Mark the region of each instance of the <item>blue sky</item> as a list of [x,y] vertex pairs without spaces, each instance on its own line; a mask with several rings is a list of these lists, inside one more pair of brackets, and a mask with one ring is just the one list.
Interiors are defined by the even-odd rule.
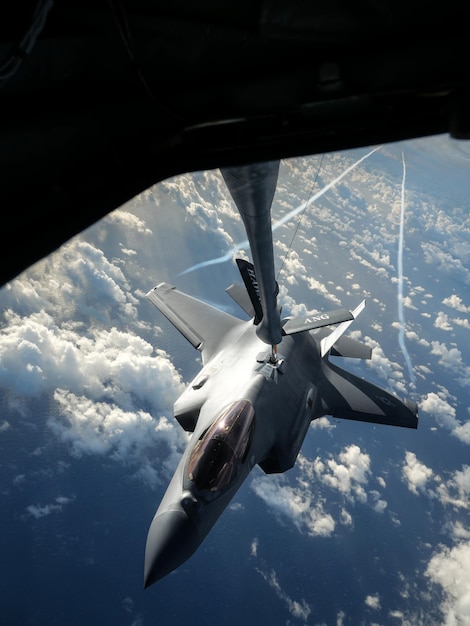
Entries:
[[[214,622],[246,596],[246,614],[234,612],[234,618],[249,620],[264,602],[278,624],[430,624],[470,623],[470,527],[468,517],[470,487],[468,387],[470,383],[469,339],[470,227],[467,195],[469,152],[465,143],[437,137],[340,153],[283,160],[273,208],[276,265],[283,309],[294,316],[341,306],[352,308],[365,296],[368,305],[348,333],[374,347],[371,363],[342,362],[343,366],[420,405],[420,424],[417,432],[323,419],[313,423],[295,468],[283,476],[266,476],[255,470],[198,555],[162,584],[169,598],[178,598],[182,585],[195,615],[203,609],[198,586],[188,592],[186,582],[202,569],[204,583],[217,586],[219,577],[231,581],[232,591],[215,609]],[[116,600],[109,596],[119,624],[151,624],[153,610],[163,624],[175,623],[179,608],[170,610],[158,590],[141,591],[142,561],[146,530],[188,437],[172,419],[172,404],[199,369],[198,355],[145,299],[145,292],[162,280],[233,313],[240,314],[223,290],[239,278],[230,254],[245,238],[242,225],[218,170],[178,176],[147,190],[1,289],[0,366],[1,407],[0,432],[3,513],[18,542],[44,545],[68,556],[57,560],[57,570],[67,567],[79,585],[82,550],[62,530],[70,523],[79,538],[83,512],[98,516],[90,530],[105,551],[104,567],[113,570],[113,562],[124,549],[129,567]],[[99,475],[113,478],[102,495],[103,511],[94,513],[76,469],[96,477],[87,491],[98,489]],[[59,623],[58,610],[47,602],[40,618],[27,611],[27,623]],[[36,562],[34,549],[24,552],[46,584],[49,570]],[[97,571],[97,548],[88,543],[86,569]],[[189,267],[222,257],[229,260],[183,274]],[[234,580],[235,573],[249,580],[256,595]],[[99,597],[90,591],[84,602],[91,612]],[[332,595],[331,589],[339,579],[347,593]],[[8,553],[11,570],[19,567],[13,555]],[[134,509],[115,503],[133,499]],[[221,563],[214,557],[217,550],[227,556]],[[127,532],[125,542],[115,529]]]

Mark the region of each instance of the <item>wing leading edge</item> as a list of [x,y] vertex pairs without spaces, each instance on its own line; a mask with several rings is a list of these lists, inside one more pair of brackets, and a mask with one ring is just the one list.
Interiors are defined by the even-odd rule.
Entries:
[[235,327],[244,324],[241,320],[189,295],[179,291],[174,287],[166,283],[161,283],[146,294],[148,298],[194,347],[202,352],[205,361],[211,358],[224,337]]
[[377,386],[327,362],[322,369],[322,379],[319,383],[319,392],[324,414],[330,415],[334,417],[416,429],[418,425],[418,408],[415,402],[407,400],[402,400]]

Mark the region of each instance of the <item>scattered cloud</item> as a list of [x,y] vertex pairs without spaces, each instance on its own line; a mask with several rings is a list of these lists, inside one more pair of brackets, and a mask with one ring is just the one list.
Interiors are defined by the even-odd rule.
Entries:
[[[352,526],[352,516],[344,507],[333,504],[319,485],[338,492],[347,504],[351,504],[357,501],[364,504],[369,502],[372,509],[378,513],[382,513],[388,505],[377,490],[366,491],[366,487],[371,475],[370,467],[371,463],[370,456],[362,451],[357,445],[353,444],[344,448],[338,455],[337,459],[333,457],[323,460],[317,457],[312,461],[300,454],[297,460],[298,476],[293,484],[283,475],[258,476],[251,482],[251,488],[273,511],[283,519],[288,519],[301,531],[312,537],[330,537],[334,533],[337,521],[345,526]],[[336,512],[328,512],[327,507]]]
[[444,249],[443,244],[433,241],[423,241],[421,245],[426,263],[436,266],[439,272],[446,275],[451,275],[461,280],[467,284],[470,282],[470,273],[463,263],[461,259]]
[[303,620],[305,622],[308,618],[312,610],[310,606],[305,599],[299,600],[301,601],[294,600],[283,590],[280,584],[275,570],[271,570],[267,572],[260,569],[256,568],[258,572],[274,591],[278,597],[286,606],[291,614],[294,618]]
[[366,606],[374,610],[380,610],[381,606],[380,598],[379,594],[373,594],[375,595],[370,595],[366,596],[365,601]]
[[453,321],[456,324],[464,328],[469,329],[470,329],[470,323],[468,319],[469,318],[453,318],[452,322]]
[[455,402],[455,398],[451,397],[447,390],[442,388],[437,392],[430,392],[420,400],[420,410],[428,413],[434,416],[440,425],[450,431],[453,436],[457,438],[463,443],[470,444],[470,420],[467,419],[463,421],[457,418],[457,411],[455,407],[450,401]]
[[463,541],[452,547],[441,546],[433,555],[427,566],[425,574],[430,580],[441,587],[445,597],[441,607],[443,618],[443,624],[449,625],[454,624],[470,624],[470,542]]
[[458,423],[456,419],[456,409],[447,401],[448,395],[443,391],[427,393],[421,400],[419,405],[421,411],[427,412],[437,418],[438,422],[450,429],[454,429]]
[[438,341],[431,341],[431,354],[437,356],[439,365],[453,373],[455,375],[455,379],[461,386],[466,387],[470,384],[470,367],[463,361],[461,351],[455,345],[455,344],[450,347]]
[[425,492],[428,481],[433,475],[432,469],[428,467],[417,459],[416,455],[412,452],[407,451],[405,454],[405,461],[402,467],[402,473],[404,480],[410,491],[416,495],[420,492]]
[[451,331],[454,329],[453,328],[449,322],[449,318],[448,315],[441,311],[439,312],[438,312],[437,316],[434,322],[434,327],[435,327],[441,330],[447,331]]
[[461,297],[457,296],[456,294],[452,294],[442,300],[442,304],[443,304],[460,312],[470,312],[470,306],[466,306],[463,302]]
[[306,282],[309,289],[317,292],[324,297],[329,300],[336,304],[340,304],[340,299],[336,296],[330,292],[330,291],[326,286],[316,279],[312,277],[305,277]]
[[324,416],[316,419],[312,421],[311,426],[312,429],[327,430],[333,430],[337,427],[336,426],[329,418]]
[[408,296],[403,296],[402,299],[403,305],[407,308],[413,310],[418,310],[416,306],[413,304],[412,299]]
[[36,518],[34,519],[39,519],[47,516],[53,513],[56,513],[62,511],[63,507],[69,503],[73,502],[74,498],[70,498],[62,496],[59,496],[55,498],[54,502],[49,504],[43,505],[32,504],[26,507],[27,515]]
[[290,519],[301,532],[306,531],[308,535],[328,537],[334,532],[335,522],[332,516],[324,511],[323,503],[313,494],[305,483],[299,483],[295,486],[291,486],[284,476],[270,475],[256,478],[251,482],[251,487],[256,494],[264,500],[266,504],[283,517]]
[[122,407],[106,402],[98,402],[83,396],[78,396],[69,391],[57,389],[53,397],[59,406],[58,416],[48,419],[48,426],[59,440],[69,445],[73,456],[80,457],[85,454],[109,455],[118,462],[140,464],[156,447],[158,443],[164,443],[168,446],[170,454],[169,465],[173,467],[181,452],[183,442],[179,436],[180,430],[172,426],[164,415],[155,420],[148,412],[140,410],[125,411]]
[[313,463],[308,462],[304,457],[299,458],[299,467],[309,475],[313,473],[325,484],[332,488],[337,490],[349,499],[356,499],[362,502],[367,502],[367,496],[364,486],[367,483],[370,472],[370,456],[362,452],[359,446],[353,444],[345,448],[339,455],[339,461],[331,458],[324,463],[318,456]]
[[373,510],[377,513],[383,513],[388,506],[387,502],[383,499],[378,491],[372,490],[369,493],[371,497],[372,501],[372,506]]
[[[136,319],[135,300],[120,269],[110,263],[99,249],[79,240],[74,240],[61,249],[61,262],[57,254],[11,283],[12,287],[6,291],[10,304],[27,312],[22,314],[11,308],[5,309],[0,330],[0,388],[9,392],[5,399],[14,410],[19,401],[48,396],[52,402],[47,424],[60,441],[68,443],[72,454],[109,454],[118,461],[137,463],[142,477],[155,484],[156,478],[148,456],[138,457],[153,441],[164,443],[168,455],[167,462],[173,467],[175,456],[185,441],[185,435],[179,427],[169,423],[166,416],[171,415],[173,402],[184,389],[183,383],[168,354],[156,349],[134,332],[121,329],[109,322],[114,318],[116,324],[123,315],[129,323]],[[129,220],[129,215],[125,212],[113,218]],[[59,299],[67,298],[63,307]],[[35,277],[42,272],[41,281]]]
[[370,337],[366,336],[364,342],[372,348],[372,358],[367,362],[367,366],[371,368],[379,375],[381,379],[387,382],[387,387],[392,387],[393,391],[406,395],[408,390],[404,379],[403,368],[400,364],[392,362],[385,354],[380,344],[375,340]]
[[[130,211],[120,208],[122,209],[117,209],[108,214],[101,224],[113,223],[127,231],[131,230],[135,232],[139,235],[151,236],[153,234],[151,229],[147,225],[145,221]],[[147,195],[151,195],[149,191]]]

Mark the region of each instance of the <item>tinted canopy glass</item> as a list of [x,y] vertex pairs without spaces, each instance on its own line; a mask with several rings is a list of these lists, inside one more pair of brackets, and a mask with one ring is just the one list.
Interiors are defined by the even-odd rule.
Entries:
[[255,416],[253,407],[248,400],[242,400],[234,403],[225,408],[209,429],[203,433],[194,448],[188,461],[187,474],[198,490],[222,491],[230,485],[239,472],[247,456],[254,427],[254,420]]

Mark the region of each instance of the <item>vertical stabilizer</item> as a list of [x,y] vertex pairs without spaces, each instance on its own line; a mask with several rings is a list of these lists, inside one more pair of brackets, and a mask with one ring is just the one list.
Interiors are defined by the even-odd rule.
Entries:
[[353,319],[344,322],[337,326],[335,330],[321,340],[321,356],[322,358],[326,355],[336,342],[344,333],[349,327],[356,317],[361,313],[365,306],[366,301],[364,299],[352,312]]

